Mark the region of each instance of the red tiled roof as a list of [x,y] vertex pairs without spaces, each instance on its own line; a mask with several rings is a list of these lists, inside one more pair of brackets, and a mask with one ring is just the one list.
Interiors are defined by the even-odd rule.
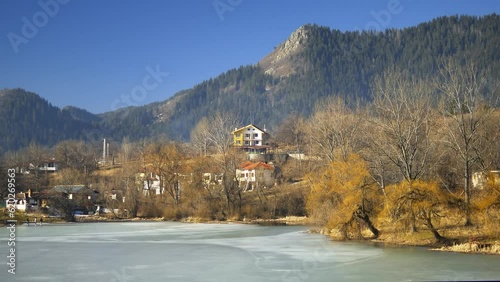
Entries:
[[270,170],[273,170],[274,167],[271,165],[261,162],[256,163],[252,163],[247,161],[240,166],[245,170],[253,170],[259,168]]
[[244,163],[240,164],[240,168],[244,168],[248,166],[253,164],[253,163],[249,161],[245,161]]

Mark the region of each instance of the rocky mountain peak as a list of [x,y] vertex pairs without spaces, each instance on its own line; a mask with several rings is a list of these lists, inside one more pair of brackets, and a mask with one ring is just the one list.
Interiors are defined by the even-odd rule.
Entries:
[[287,40],[280,44],[268,55],[261,60],[259,64],[264,70],[266,74],[268,74],[279,77],[285,77],[296,72],[295,67],[292,61],[292,57],[296,54],[303,50],[304,47],[309,35],[308,33],[307,26],[301,26],[291,34]]

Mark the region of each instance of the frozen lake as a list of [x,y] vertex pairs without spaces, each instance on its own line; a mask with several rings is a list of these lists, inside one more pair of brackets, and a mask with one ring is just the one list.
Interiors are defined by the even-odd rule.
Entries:
[[111,282],[136,281],[293,281],[378,281],[485,280],[500,279],[500,256],[477,255],[431,252],[421,248],[385,248],[363,244],[331,242],[321,235],[305,233],[307,227],[295,226],[266,226],[235,224],[192,224],[165,222],[132,222],[128,223],[89,223],[47,224],[43,226],[16,226],[16,275],[8,273],[7,259],[9,231],[4,227],[0,232],[0,281],[107,281]]

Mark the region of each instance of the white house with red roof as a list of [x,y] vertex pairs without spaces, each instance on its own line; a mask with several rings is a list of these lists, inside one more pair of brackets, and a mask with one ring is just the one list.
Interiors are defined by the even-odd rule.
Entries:
[[275,167],[273,165],[262,162],[253,163],[248,161],[240,165],[240,167],[236,171],[236,177],[239,183],[239,187],[243,189],[243,191],[250,191],[256,188],[269,188],[275,185],[276,179]]

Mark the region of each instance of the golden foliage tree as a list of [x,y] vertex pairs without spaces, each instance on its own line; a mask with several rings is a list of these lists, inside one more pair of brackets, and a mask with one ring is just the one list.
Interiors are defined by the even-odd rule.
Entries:
[[400,183],[388,186],[386,190],[387,195],[385,208],[393,222],[400,223],[406,226],[419,222],[430,230],[435,238],[439,243],[448,241],[438,231],[433,222],[433,220],[442,216],[440,213],[445,208],[456,200],[453,195],[440,188],[437,182],[431,182],[419,180],[413,181],[407,181],[405,180]]
[[351,154],[344,160],[341,158],[332,162],[322,171],[318,174],[313,174],[309,175],[309,180],[311,184],[311,191],[307,201],[306,207],[310,215],[321,223],[326,225],[330,229],[335,228],[341,230],[345,237],[348,237],[348,229],[354,225],[363,224],[372,232],[374,237],[378,237],[380,232],[374,225],[371,218],[376,214],[380,203],[380,195],[376,185],[372,182],[366,163],[357,155]]

